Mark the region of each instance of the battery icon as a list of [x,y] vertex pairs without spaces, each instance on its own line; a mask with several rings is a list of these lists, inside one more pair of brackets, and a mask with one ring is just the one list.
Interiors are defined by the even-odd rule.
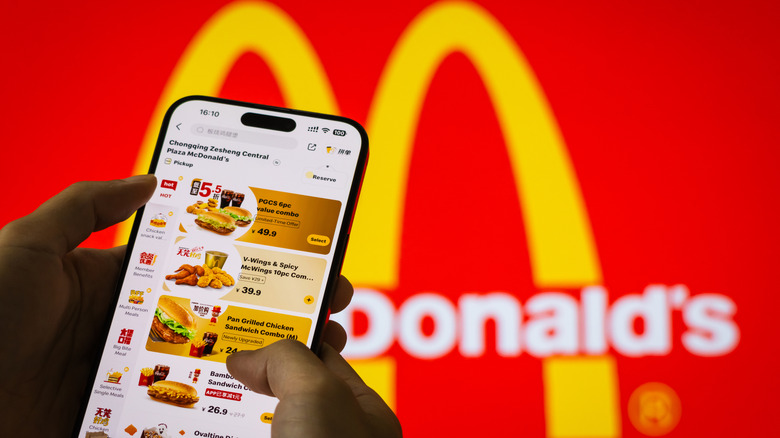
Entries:
[[346,131],[345,130],[335,129],[333,131],[333,135],[340,136],[344,136],[346,135]]

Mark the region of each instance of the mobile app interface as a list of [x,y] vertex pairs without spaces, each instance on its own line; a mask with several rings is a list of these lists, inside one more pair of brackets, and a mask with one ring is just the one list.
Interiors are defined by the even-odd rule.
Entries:
[[[79,435],[83,437],[268,437],[277,400],[254,393],[227,373],[224,360],[233,352],[261,348],[281,339],[296,339],[311,346],[318,315],[323,304],[326,278],[334,261],[334,252],[351,190],[363,151],[362,134],[349,123],[291,113],[282,113],[203,100],[189,100],[179,104],[170,116],[156,163],[157,189],[143,211],[108,338]],[[296,123],[290,132],[246,126],[240,120],[245,113],[264,114],[291,119]]]

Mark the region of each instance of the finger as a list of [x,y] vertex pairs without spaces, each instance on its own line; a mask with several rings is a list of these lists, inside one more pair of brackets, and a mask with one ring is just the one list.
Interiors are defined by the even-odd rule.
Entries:
[[331,313],[337,313],[347,307],[351,300],[354,293],[353,287],[346,277],[341,275],[337,283],[337,287],[331,303]]
[[50,252],[59,255],[65,254],[77,246],[93,232],[117,223],[127,218],[150,198],[156,185],[156,178],[152,175],[138,175],[127,179],[102,182],[81,182],[72,185],[42,205],[31,214],[8,225],[3,237],[7,243]]
[[99,291],[106,291],[105,293],[109,295],[114,291],[126,250],[126,245],[122,246],[106,249],[78,248],[68,255],[74,262],[79,278],[89,280],[83,282],[83,287],[88,290],[93,289]]
[[322,339],[323,342],[328,344],[336,350],[336,351],[341,352],[344,348],[346,344],[348,336],[344,328],[337,322],[330,320],[325,326]]
[[79,354],[87,354],[95,348],[95,343],[103,330],[111,305],[114,301],[114,293],[124,257],[126,246],[107,249],[77,248],[64,257],[73,260],[75,268],[81,281],[82,289],[80,314],[78,318],[79,324],[77,329],[80,334],[78,344],[81,349]]
[[282,340],[260,350],[247,352],[235,353],[228,358],[227,366],[230,373],[240,381],[253,390],[269,395],[277,396],[280,401],[275,410],[272,434],[278,436],[362,437],[371,436],[382,437],[383,434],[371,433],[358,403],[348,386],[326,367],[321,360],[304,345],[296,341]]
[[[288,397],[320,391],[327,393],[341,385],[314,353],[302,343],[290,340],[281,340],[258,350],[234,353],[228,357],[226,364],[230,374],[254,391],[263,394],[277,397],[283,400]],[[342,387],[339,391],[346,389]]]
[[82,281],[84,296],[83,294],[82,308],[90,320],[94,321],[98,324],[102,324],[103,319],[110,304],[113,300],[113,295],[121,268],[126,249],[125,245],[108,249],[78,248],[68,255],[72,257],[79,277]]
[[375,392],[366,385],[357,373],[349,364],[331,345],[324,343],[321,348],[320,353],[320,358],[327,368],[333,372],[338,377],[347,383],[355,396],[368,396],[382,400]]
[[328,344],[323,344],[320,353],[320,357],[327,368],[341,380],[348,385],[362,410],[366,413],[367,419],[371,430],[381,432],[382,437],[402,437],[401,425],[394,413],[381,397],[372,389],[366,385],[357,373],[337,351]]

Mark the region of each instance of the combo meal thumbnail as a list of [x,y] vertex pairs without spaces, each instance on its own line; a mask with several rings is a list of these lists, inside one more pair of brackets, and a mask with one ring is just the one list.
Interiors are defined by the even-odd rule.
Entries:
[[[229,234],[235,231],[236,226],[243,227],[250,225],[253,220],[251,212],[238,206],[223,205],[220,207],[217,206],[217,201],[212,198],[205,202],[199,201],[187,207],[186,211],[197,216],[195,220],[196,224],[205,229],[210,230],[219,234]],[[243,200],[243,193],[241,195]]]

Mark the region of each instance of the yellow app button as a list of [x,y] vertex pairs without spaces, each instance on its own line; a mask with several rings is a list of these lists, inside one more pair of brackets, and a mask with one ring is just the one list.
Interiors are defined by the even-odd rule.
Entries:
[[307,238],[307,242],[310,244],[318,246],[326,246],[330,244],[330,238],[326,236],[315,234],[310,234]]
[[310,295],[309,295],[304,298],[304,301],[306,304],[310,304],[314,303],[314,297]]
[[273,415],[272,413],[263,413],[261,416],[261,421],[264,423],[270,424],[272,423]]

